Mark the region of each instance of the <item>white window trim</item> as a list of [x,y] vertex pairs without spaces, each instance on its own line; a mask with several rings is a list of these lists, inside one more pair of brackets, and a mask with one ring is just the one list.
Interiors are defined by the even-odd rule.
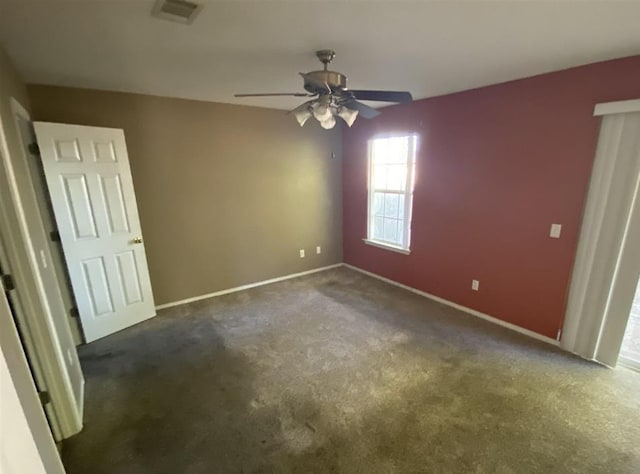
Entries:
[[628,100],[612,102],[602,103],[596,104],[594,111],[594,116],[600,116],[614,114],[625,113],[640,112],[640,99],[634,99],[632,100]]
[[379,241],[374,240],[370,240],[364,237],[363,242],[372,246],[388,250],[407,255],[411,253],[410,249],[397,246]]
[[[377,247],[407,255],[411,254],[410,253],[412,210],[412,205],[414,177],[417,158],[418,138],[418,133],[405,133],[399,134],[374,136],[368,140],[367,157],[368,162],[367,187],[368,192],[367,207],[367,237],[363,239],[364,243]],[[392,138],[394,137],[411,137],[414,139],[409,141],[408,153],[410,158],[410,166],[408,166],[405,187],[408,192],[398,192],[398,194],[404,194],[405,198],[404,204],[404,218],[403,245],[399,246],[394,243],[373,239],[373,231],[372,206],[375,189],[371,182],[373,161],[371,158],[371,148],[373,140]]]

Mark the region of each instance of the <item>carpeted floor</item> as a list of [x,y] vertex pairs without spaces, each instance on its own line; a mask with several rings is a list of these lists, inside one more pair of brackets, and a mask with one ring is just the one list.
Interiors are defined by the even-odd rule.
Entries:
[[325,272],[161,311],[154,319],[81,348],[81,359],[87,382],[84,431],[64,444],[63,457],[69,473],[433,473],[640,473],[640,375],[623,369],[609,370],[584,361],[536,341],[345,268]]

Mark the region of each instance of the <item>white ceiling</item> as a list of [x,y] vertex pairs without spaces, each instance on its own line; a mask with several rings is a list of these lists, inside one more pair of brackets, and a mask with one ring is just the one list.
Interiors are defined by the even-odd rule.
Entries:
[[233,92],[289,92],[302,90],[301,78],[296,73],[320,68],[313,51],[331,47],[338,52],[332,68],[348,75],[350,88],[408,90],[419,99],[608,59],[640,54],[640,2],[537,1],[479,2],[330,1],[209,1],[190,27],[150,17],[153,0],[40,0],[0,0],[0,41],[27,82],[85,87],[279,108],[293,108],[302,98],[234,99]]

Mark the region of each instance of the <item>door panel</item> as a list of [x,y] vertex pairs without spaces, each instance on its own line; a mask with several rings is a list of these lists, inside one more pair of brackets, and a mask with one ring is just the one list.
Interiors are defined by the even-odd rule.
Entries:
[[94,148],[94,153],[96,162],[103,163],[113,163],[117,162],[115,147],[113,141],[103,142],[99,142],[95,141],[97,142],[93,142]]
[[103,257],[96,258],[91,258],[83,262],[83,267],[86,285],[89,292],[93,310],[92,312],[94,317],[101,316],[105,314],[109,314],[114,312],[114,308],[112,300],[112,294],[109,288]]
[[90,202],[85,175],[61,175],[65,194],[67,208],[69,212],[73,227],[74,233],[75,240],[86,239],[94,239],[98,237],[96,230],[95,220]]
[[113,175],[111,176],[100,176],[103,197],[106,203],[106,209],[109,221],[111,234],[120,233],[129,233],[130,229],[122,189],[121,183],[119,175]]
[[154,316],[155,310],[135,197],[123,130],[38,122],[35,127],[48,186],[71,280],[87,342],[100,338]]
[[79,149],[79,144],[77,140],[71,139],[60,139],[54,140],[54,144],[55,160],[58,162],[78,162],[82,161]]
[[142,300],[142,292],[139,278],[137,270],[137,263],[135,259],[135,255],[133,251],[127,251],[116,255],[120,279],[120,282],[124,292],[125,302],[127,305],[136,303]]

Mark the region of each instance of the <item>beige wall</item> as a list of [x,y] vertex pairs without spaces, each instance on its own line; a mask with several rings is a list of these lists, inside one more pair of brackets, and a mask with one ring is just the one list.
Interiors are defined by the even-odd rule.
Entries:
[[[283,111],[131,94],[45,86],[29,86],[34,120],[123,128],[125,132],[156,304],[163,304],[241,285],[341,262],[342,258],[341,223],[341,130],[326,131],[310,121],[303,129]],[[305,249],[307,258],[299,259],[299,249]],[[314,248],[322,246],[322,253],[317,255]]]

